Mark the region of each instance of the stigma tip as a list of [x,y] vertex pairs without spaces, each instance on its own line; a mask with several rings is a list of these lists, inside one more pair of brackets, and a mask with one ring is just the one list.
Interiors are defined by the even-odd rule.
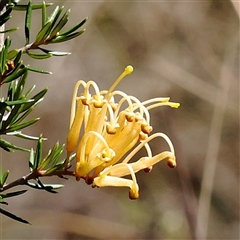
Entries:
[[127,74],[131,74],[133,71],[133,67],[130,65],[128,65],[125,69],[125,73]]

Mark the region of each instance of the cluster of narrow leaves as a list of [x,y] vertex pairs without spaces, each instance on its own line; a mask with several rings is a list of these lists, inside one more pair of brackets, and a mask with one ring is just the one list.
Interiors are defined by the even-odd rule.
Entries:
[[[9,193],[4,194],[0,194],[0,204],[7,204],[5,205],[9,204],[4,200],[7,198],[14,197],[22,194],[26,192],[28,190],[20,190],[22,191],[17,191]],[[0,213],[13,219],[23,223],[29,223],[28,221],[21,218],[13,214],[8,211],[4,210],[5,209],[0,208]],[[4,174],[3,179],[5,176]]]
[[[19,4],[20,0],[12,0],[6,5],[5,10],[0,15],[0,26],[6,23],[11,17],[13,10],[25,11],[25,46],[11,50],[11,39],[6,37],[0,52],[0,89],[3,84],[8,85],[6,94],[0,98],[0,148],[8,152],[16,150],[28,152],[29,156],[29,173],[22,177],[18,178],[14,181],[9,183],[7,182],[10,171],[3,171],[0,164],[0,205],[7,205],[6,199],[23,194],[28,190],[14,191],[9,190],[16,186],[23,185],[40,190],[45,190],[52,193],[56,193],[56,189],[63,187],[59,184],[43,184],[40,178],[47,176],[57,176],[63,178],[66,176],[74,175],[74,173],[68,170],[73,156],[66,163],[66,159],[61,160],[61,157],[64,147],[57,142],[44,158],[42,155],[44,138],[41,136],[37,137],[24,134],[22,130],[37,122],[39,118],[27,120],[25,119],[32,112],[36,105],[42,101],[48,89],[46,88],[34,95],[34,91],[35,85],[26,90],[26,83],[28,79],[29,71],[45,74],[49,74],[50,72],[27,65],[25,65],[22,59],[22,55],[27,54],[30,58],[43,59],[55,56],[64,56],[71,53],[60,51],[52,51],[41,46],[58,43],[70,40],[82,34],[86,30],[79,30],[86,21],[87,17],[74,26],[66,30],[62,30],[69,20],[70,9],[63,13],[63,7],[57,6],[47,17],[47,8],[53,4],[43,2],[34,4],[30,0],[27,5]],[[32,20],[33,10],[37,10],[42,11],[42,25],[34,39],[34,41],[30,42],[31,24]],[[4,135],[30,140],[37,141],[36,149],[27,149],[16,145],[4,139]],[[0,213],[23,223],[28,223],[27,221],[7,211],[0,207]],[[4,34],[17,30],[17,28],[3,30],[0,34]]]
[[[26,139],[32,140],[36,140],[37,138],[23,134],[21,130],[37,122],[40,118],[35,118],[27,121],[23,121],[32,111],[37,104],[42,100],[47,91],[47,88],[43,90],[31,97],[31,94],[34,89],[34,86],[29,89],[26,93],[22,93],[27,79],[28,72],[25,72],[18,80],[12,81],[9,85],[7,97],[4,101],[0,102],[0,123],[1,121],[0,135],[12,135]],[[1,138],[0,141],[0,147],[9,152],[13,149],[26,151],[30,151],[29,150],[18,147],[6,141]]]
[[[43,147],[43,139],[41,135],[38,139],[37,145],[35,150],[33,149],[30,150],[29,159],[29,173],[26,175],[8,184],[6,183],[9,175],[9,171],[3,172],[0,164],[0,192],[2,192],[12,188],[16,186],[23,185],[36,189],[40,190],[44,190],[51,193],[56,193],[56,190],[64,186],[61,184],[45,184],[39,179],[43,177],[57,176],[61,178],[66,178],[66,176],[74,176],[74,173],[72,171],[68,171],[71,165],[70,165],[75,156],[73,154],[66,163],[66,159],[62,160],[60,159],[65,145],[61,145],[57,142],[52,149],[51,148],[46,156],[42,157]],[[9,205],[5,200],[6,198],[15,197],[22,194],[26,193],[27,191],[25,188],[24,190],[9,192],[0,194],[0,204]],[[12,218],[23,223],[27,223],[29,222],[1,208],[0,209],[0,213]]]
[[[44,157],[42,157],[42,146],[43,141],[42,137],[40,137],[37,144],[36,150],[31,149],[29,159],[29,164],[30,174],[25,179],[27,185],[33,188],[45,190],[52,193],[56,193],[55,190],[60,188],[64,185],[58,184],[44,184],[40,181],[40,177],[51,176],[55,175],[61,178],[65,178],[65,175],[73,175],[73,172],[67,170],[70,166],[71,161],[73,160],[75,156],[73,154],[68,161],[68,163],[66,159],[60,160],[61,155],[64,149],[64,145],[61,145],[57,142],[52,149],[49,150],[48,154]],[[27,181],[30,180],[35,180],[33,181]]]

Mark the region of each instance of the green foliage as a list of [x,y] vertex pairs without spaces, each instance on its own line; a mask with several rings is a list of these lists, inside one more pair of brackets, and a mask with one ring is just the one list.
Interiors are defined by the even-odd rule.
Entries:
[[[44,2],[41,4],[33,4],[31,0],[27,5],[20,5],[16,4],[11,6],[11,9],[24,10],[26,11],[25,20],[25,38],[26,44],[23,48],[15,49],[11,50],[8,54],[9,59],[13,59],[20,51],[27,54],[32,58],[37,59],[44,59],[49,58],[53,56],[63,56],[71,54],[66,52],[49,50],[41,47],[41,45],[45,45],[64,42],[70,40],[79,36],[86,31],[84,30],[79,30],[84,24],[87,20],[87,18],[83,19],[81,22],[70,28],[64,31],[62,30],[69,20],[70,8],[65,12],[61,18],[60,17],[64,7],[57,6],[47,18],[47,7],[52,5]],[[42,9],[42,28],[38,32],[35,38],[35,42],[30,43],[30,37],[32,17],[32,12],[37,9]],[[43,52],[41,54],[34,52],[34,50],[39,50]],[[1,18],[0,16],[0,24],[2,19],[6,19],[6,14]],[[8,17],[10,18],[11,11],[9,9]],[[15,29],[11,29],[12,32]]]
[[48,153],[43,159],[42,156],[43,138],[40,135],[35,152],[32,148],[30,151],[29,158],[29,167],[30,171],[33,176],[34,182],[28,181],[25,184],[33,188],[38,189],[45,190],[52,193],[56,193],[55,189],[56,190],[64,186],[60,184],[44,184],[40,181],[39,177],[47,176],[51,176],[51,174],[54,174],[59,176],[63,173],[68,171],[65,168],[65,160],[59,161],[60,158],[64,148],[64,145],[61,146],[60,147],[58,141],[55,145]]
[[[0,209],[0,213],[17,221],[22,222],[20,223],[31,224],[26,220],[25,220],[9,212],[1,208]],[[1,196],[0,195],[0,199],[1,201]],[[1,204],[3,202],[0,202],[0,203]]]
[[9,170],[4,173],[2,171],[1,164],[0,167],[0,186],[3,186],[5,183],[9,175]]
[[[7,198],[15,197],[19,195],[23,194],[28,190],[19,190],[21,191],[10,192],[3,194],[0,193],[0,204],[8,205],[8,203],[4,200]],[[23,223],[29,223],[29,222],[9,212],[5,210],[0,207],[0,213],[13,219]],[[3,174],[2,169],[0,165],[0,190],[5,183],[9,175],[9,171],[7,171],[4,173]]]
[[56,193],[55,189],[56,190],[63,187],[63,185],[59,184],[44,184],[40,181],[40,177],[56,175],[59,177],[64,178],[63,175],[69,175],[73,174],[67,170],[70,166],[71,161],[73,160],[75,156],[73,154],[70,158],[66,168],[66,159],[62,160],[60,160],[60,158],[64,149],[64,145],[59,145],[59,142],[56,143],[53,148],[49,150],[48,154],[44,157],[42,157],[43,138],[40,136],[35,150],[31,149],[29,156],[29,168],[32,176],[35,176],[32,178],[31,176],[30,180],[34,179],[34,182],[30,181],[27,181],[26,184],[28,186],[36,189],[45,190],[52,193]]
[[[0,204],[7,205],[6,198],[16,197],[26,193],[26,190],[14,191],[9,192],[9,189],[19,185],[24,185],[39,190],[44,190],[56,194],[56,190],[64,186],[60,184],[45,184],[39,179],[48,176],[57,176],[61,178],[65,178],[65,176],[74,176],[73,172],[69,171],[70,164],[74,156],[72,156],[68,159],[60,159],[64,149],[64,145],[61,145],[57,142],[43,158],[43,144],[46,138],[27,135],[21,132],[26,128],[36,123],[40,118],[27,119],[37,104],[41,102],[49,89],[46,88],[37,93],[34,93],[35,85],[26,90],[26,85],[29,75],[29,71],[42,74],[51,74],[51,72],[31,66],[25,65],[22,59],[23,54],[27,54],[30,57],[36,59],[43,59],[50,58],[54,56],[65,56],[70,54],[69,52],[59,51],[54,51],[43,48],[42,45],[54,44],[70,40],[82,34],[86,30],[79,30],[87,20],[87,17],[74,26],[63,31],[64,26],[68,23],[70,13],[70,9],[64,12],[62,7],[56,6],[48,16],[47,10],[53,3],[34,3],[30,1],[26,4],[19,4],[20,0],[11,0],[7,5],[5,11],[1,12],[0,19],[0,26],[4,24],[14,16],[14,10],[25,12],[25,24],[24,28],[25,38],[25,45],[16,49],[11,49],[11,42],[16,39],[5,38],[4,44],[0,50],[0,89],[3,84],[7,86],[7,92],[0,99],[0,148],[8,152],[18,150],[29,153],[29,173],[23,177],[21,177],[12,182],[8,183],[8,177],[10,173],[8,170],[4,172],[0,164]],[[7,141],[4,137],[5,135],[33,141],[37,141],[36,149],[29,149],[14,145],[11,140]],[[31,36],[32,18],[35,10],[41,10],[42,14],[41,21],[42,25],[36,36]],[[6,216],[23,223],[29,222],[5,210],[0,207],[0,213]],[[3,30],[1,33],[9,32],[17,30],[18,28]],[[31,38],[36,40],[31,42]]]
[[7,9],[4,13],[0,15],[0,26],[1,26],[8,21],[11,17],[10,13],[12,12],[13,8],[11,7]]

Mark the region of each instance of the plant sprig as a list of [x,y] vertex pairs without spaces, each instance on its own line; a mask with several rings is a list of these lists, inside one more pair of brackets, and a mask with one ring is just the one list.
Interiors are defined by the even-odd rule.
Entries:
[[[49,151],[45,157],[42,157],[43,145],[43,139],[41,135],[38,139],[37,146],[35,150],[31,149],[29,155],[29,167],[30,171],[27,175],[20,178],[10,183],[6,183],[9,175],[9,170],[3,173],[0,165],[0,204],[9,205],[4,199],[17,196],[26,193],[27,190],[23,190],[14,192],[10,192],[5,194],[1,193],[3,192],[17,186],[23,185],[39,190],[44,190],[51,193],[57,193],[56,191],[64,186],[61,184],[45,184],[39,179],[43,177],[56,176],[67,179],[66,176],[75,176],[75,172],[68,170],[71,166],[71,161],[74,159],[75,155],[71,156],[68,161],[68,168],[65,167],[66,159],[60,160],[60,158],[64,148],[64,145],[61,145],[57,142]],[[7,211],[3,210],[1,213],[16,220],[24,223],[28,223],[28,222]]]
[[[16,49],[11,49],[11,44],[12,40],[7,36],[0,51],[0,86],[7,85],[6,95],[0,97],[0,148],[10,152],[17,150],[23,151],[29,153],[29,173],[9,183],[8,178],[10,174],[9,170],[3,171],[0,164],[0,202],[3,206],[8,205],[6,200],[12,197],[16,197],[26,193],[25,189],[18,191],[9,191],[16,186],[24,186],[53,193],[64,185],[60,184],[45,184],[40,180],[44,177],[56,176],[66,179],[66,176],[75,176],[74,172],[69,170],[74,156],[72,156],[67,160],[61,158],[65,145],[61,145],[57,142],[43,158],[43,143],[46,138],[28,135],[23,133],[22,130],[37,122],[40,118],[27,119],[36,106],[43,100],[48,90],[49,89],[45,88],[39,92],[34,94],[35,85],[26,90],[26,83],[29,77],[29,71],[44,74],[51,74],[51,72],[27,65],[22,60],[23,54],[27,54],[29,57],[37,59],[45,59],[54,56],[65,56],[71,54],[68,52],[51,50],[41,47],[44,45],[59,43],[73,39],[81,35],[86,29],[80,29],[87,20],[87,17],[75,25],[65,30],[64,29],[69,20],[70,10],[63,12],[64,7],[56,6],[48,16],[47,10],[53,3],[34,3],[30,0],[27,4],[19,4],[20,0],[9,0],[4,11],[0,16],[0,26],[11,20],[14,10],[26,12],[25,17],[24,36],[25,34],[25,45]],[[12,143],[11,140],[8,141],[2,138],[6,135],[13,137],[17,137],[26,140],[37,141],[36,149],[23,148]],[[31,32],[33,16],[35,10],[41,10],[42,14],[41,21],[42,25],[35,37],[31,36]],[[24,223],[29,223],[29,222],[0,207],[0,213],[17,221]],[[0,34],[14,31],[18,29],[17,27],[11,29],[3,30]]]
[[[40,5],[34,5],[30,0],[28,4],[23,7],[26,11],[25,20],[25,38],[26,44],[23,48],[11,50],[8,55],[9,59],[13,59],[20,51],[27,54],[32,58],[37,59],[45,59],[49,58],[53,56],[65,56],[70,54],[69,52],[55,51],[46,49],[41,47],[43,45],[54,44],[63,42],[68,41],[77,37],[84,33],[86,29],[79,30],[86,22],[88,18],[85,18],[80,22],[74,26],[68,29],[63,31],[64,26],[66,25],[69,19],[70,9],[65,12],[61,18],[60,17],[64,7],[56,6],[55,8],[47,18],[47,7],[51,5],[44,2]],[[30,44],[30,36],[32,16],[32,11],[36,9],[42,8],[42,28],[38,32],[36,36],[34,41]],[[33,52],[33,50],[40,50],[42,53]]]

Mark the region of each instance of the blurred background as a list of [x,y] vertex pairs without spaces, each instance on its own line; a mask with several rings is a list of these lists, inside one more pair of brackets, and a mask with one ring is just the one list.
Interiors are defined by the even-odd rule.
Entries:
[[[71,99],[74,85],[79,79],[96,81],[101,89],[107,89],[120,74],[127,65],[131,64],[135,71],[118,85],[118,89],[144,100],[155,97],[170,96],[172,101],[182,103],[178,110],[164,107],[151,110],[153,132],[163,132],[169,136],[175,147],[178,166],[172,170],[163,162],[155,166],[152,172],[148,174],[141,172],[136,175],[140,188],[140,198],[133,201],[128,198],[128,188],[110,188],[93,189],[83,181],[77,182],[72,178],[65,180],[57,178],[44,179],[44,183],[61,183],[66,186],[56,195],[31,189],[24,195],[10,199],[8,208],[14,213],[29,221],[33,225],[24,225],[4,216],[0,216],[1,239],[239,239],[239,19],[237,2],[215,0],[199,1],[50,1],[57,5],[64,5],[65,9],[72,8],[68,27],[75,24],[88,16],[89,20],[83,27],[88,29],[82,36],[69,42],[47,47],[51,49],[73,52],[70,56],[37,61],[25,57],[25,62],[39,68],[52,71],[53,75],[30,74],[28,82],[29,86],[36,84],[36,92],[48,86],[50,90],[42,103],[38,105],[32,117],[41,116],[41,120],[32,128],[26,129],[25,133],[37,135],[43,133],[48,139],[44,146],[45,154],[57,140],[64,144],[68,130]],[[10,155],[2,151],[1,156],[4,170],[10,169],[9,182],[28,173],[28,154],[17,152]],[[16,33],[12,33],[12,47],[18,48],[24,45],[24,12],[14,12],[13,18],[6,27],[21,27]],[[33,28],[32,41],[40,26],[41,11],[35,11],[33,17]],[[162,140],[152,142],[155,153],[167,149]],[[33,143],[24,141],[17,144],[29,147]]]

